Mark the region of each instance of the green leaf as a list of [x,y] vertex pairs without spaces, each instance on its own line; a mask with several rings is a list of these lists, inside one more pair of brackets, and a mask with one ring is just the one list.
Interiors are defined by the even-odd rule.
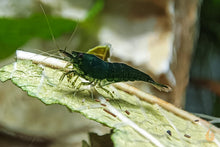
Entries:
[[104,0],[96,0],[91,9],[88,11],[87,16],[85,19],[85,21],[91,20],[95,18],[103,9],[104,5]]
[[[16,49],[24,44],[29,40],[35,37],[38,37],[44,39],[51,39],[51,36],[45,18],[46,17],[42,14],[37,14],[33,15],[28,18],[0,18],[0,28],[0,48],[5,50],[1,52],[0,56],[0,60],[5,58],[13,53]],[[48,19],[50,23],[52,30],[53,28],[54,37],[57,37],[63,34],[63,33],[67,33],[72,31],[76,25],[76,22],[67,19],[48,16]]]
[[[101,103],[91,98],[91,90],[95,95],[95,91],[86,86],[81,87],[81,89],[88,89],[86,90],[76,92],[66,77],[60,84],[59,78],[64,73],[59,70],[46,67],[42,65],[33,64],[32,61],[26,60],[19,60],[16,62],[0,69],[0,80],[3,82],[7,80],[10,80],[19,87],[28,93],[29,95],[37,98],[46,104],[60,104],[66,106],[72,111],[79,112],[89,119],[91,119],[110,127],[113,128],[113,134],[111,137],[115,146],[139,146],[137,147],[146,146],[165,146],[218,146],[215,144],[220,139],[220,134],[215,134],[215,143],[213,141],[207,141],[206,137],[207,129],[202,126],[179,117],[165,110],[157,105],[153,105],[149,103],[141,101],[135,96],[129,94],[117,89],[112,86],[105,87],[106,89],[114,94],[114,99],[110,98],[109,94],[100,88],[96,88],[99,94],[97,97],[100,99]],[[171,133],[171,135],[167,134],[168,129]],[[150,134],[154,139],[149,139]],[[109,98],[109,102],[103,98]],[[108,112],[108,111],[114,114],[114,116]],[[130,114],[126,113],[126,109]],[[79,84],[79,80],[76,84]],[[107,112],[103,110],[107,110]]]

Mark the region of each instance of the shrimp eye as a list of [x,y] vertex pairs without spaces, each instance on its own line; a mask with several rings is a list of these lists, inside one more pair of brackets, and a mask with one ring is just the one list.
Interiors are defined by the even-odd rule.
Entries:
[[83,53],[79,53],[78,56],[80,58],[84,57],[83,56]]

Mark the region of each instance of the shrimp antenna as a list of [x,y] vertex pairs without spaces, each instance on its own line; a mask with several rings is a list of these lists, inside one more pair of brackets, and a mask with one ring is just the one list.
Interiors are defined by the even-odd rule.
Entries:
[[40,6],[42,10],[46,20],[47,24],[49,28],[50,33],[53,41],[57,48],[60,49],[56,41],[51,27],[47,16],[44,9],[42,5],[40,3]]
[[77,22],[75,27],[74,25],[74,30],[71,35],[68,41],[67,42],[67,43],[64,50],[66,51],[67,48],[70,44],[77,30],[78,26],[78,22]]

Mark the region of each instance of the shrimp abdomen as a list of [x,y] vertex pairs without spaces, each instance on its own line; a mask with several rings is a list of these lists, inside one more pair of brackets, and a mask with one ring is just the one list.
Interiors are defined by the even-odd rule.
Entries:
[[108,76],[109,77],[106,77],[108,81],[120,82],[125,81],[144,81],[148,82],[153,81],[151,77],[144,73],[127,65],[123,63],[109,63]]
[[108,70],[108,74],[106,78],[107,81],[112,82],[118,82],[135,81],[144,81],[149,83],[153,85],[153,86],[161,91],[163,91],[167,92],[171,91],[171,88],[169,86],[158,83],[153,80],[150,76],[139,70],[133,68],[125,64],[121,63],[108,63],[109,65]]

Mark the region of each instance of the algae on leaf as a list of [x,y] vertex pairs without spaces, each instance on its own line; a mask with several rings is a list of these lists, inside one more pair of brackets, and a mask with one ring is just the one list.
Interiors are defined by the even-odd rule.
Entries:
[[[116,89],[112,85],[104,87],[114,94],[114,99],[109,97],[110,95],[98,87],[95,88],[99,95],[95,96],[101,101],[99,103],[90,97],[94,90],[88,86],[81,87],[80,91],[76,91],[66,77],[61,83],[59,79],[63,72],[57,69],[53,69],[39,64],[35,64],[28,60],[16,60],[18,61],[0,68],[0,80],[3,82],[7,80],[10,80],[19,87],[28,93],[29,95],[37,98],[46,104],[60,104],[66,106],[72,111],[79,112],[89,119],[91,119],[110,127],[113,128],[113,132],[112,139],[115,146],[190,146],[217,146],[220,135],[216,133],[214,141],[208,141],[206,138],[207,129],[197,124],[179,117],[155,104],[156,105],[141,101],[135,96]],[[184,137],[186,134],[190,136],[190,138]],[[167,134],[168,129],[172,135]],[[105,98],[110,99],[107,102]],[[126,109],[129,113],[125,113]]]

